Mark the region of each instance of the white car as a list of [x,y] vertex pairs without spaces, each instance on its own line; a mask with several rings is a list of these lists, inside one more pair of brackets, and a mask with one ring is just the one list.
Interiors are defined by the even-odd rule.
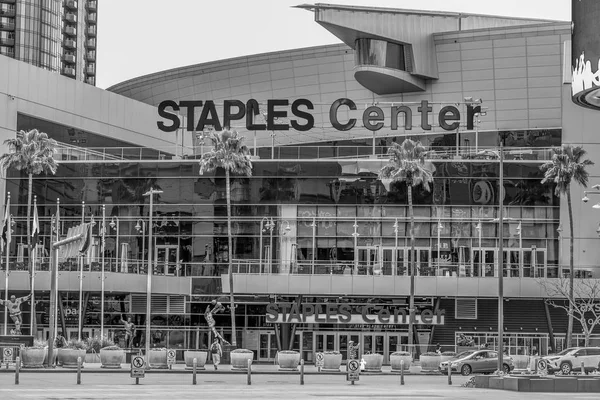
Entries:
[[559,353],[544,357],[544,359],[548,361],[548,371],[553,372],[560,371],[564,374],[569,374],[573,371],[581,371],[581,365],[583,361],[585,371],[589,372],[600,367],[600,347],[572,347],[564,350]]

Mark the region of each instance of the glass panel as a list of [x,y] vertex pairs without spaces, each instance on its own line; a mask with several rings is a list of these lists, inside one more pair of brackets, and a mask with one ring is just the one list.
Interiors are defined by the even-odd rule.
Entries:
[[365,354],[374,352],[373,351],[373,336],[371,335],[365,335],[363,339],[364,339],[363,348],[363,353]]
[[374,343],[374,348],[373,352],[375,353],[384,355],[384,335],[375,335],[374,338],[375,338]]
[[484,253],[483,263],[484,261],[484,276],[487,277],[492,277],[496,276],[496,269],[497,269],[495,257],[495,250],[484,250],[483,255]]
[[406,275],[407,271],[406,272],[405,259],[405,253],[404,249],[398,249],[396,253],[396,275],[400,276],[402,275]]
[[386,248],[382,250],[382,269],[381,273],[384,275],[392,275],[393,265],[393,255],[394,249],[388,248]]
[[398,342],[398,336],[395,334],[391,334],[388,338],[388,356],[387,354],[388,361],[391,354],[392,353],[400,349],[397,349],[399,343]]
[[268,334],[261,333],[259,336],[260,337],[259,342],[259,358],[268,358],[268,351],[269,347],[268,342]]

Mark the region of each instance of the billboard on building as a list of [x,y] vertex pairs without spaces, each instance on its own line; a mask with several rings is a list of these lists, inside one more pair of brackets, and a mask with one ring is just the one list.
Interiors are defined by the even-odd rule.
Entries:
[[584,107],[600,110],[600,31],[597,26],[600,19],[600,1],[594,0],[572,0],[572,98],[575,103]]

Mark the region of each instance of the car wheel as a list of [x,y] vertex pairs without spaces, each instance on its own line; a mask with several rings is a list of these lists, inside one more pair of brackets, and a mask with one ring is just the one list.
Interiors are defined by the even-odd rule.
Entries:
[[467,376],[471,374],[472,369],[471,369],[470,365],[463,365],[461,369],[461,373],[463,376]]
[[509,374],[510,372],[510,368],[508,364],[503,364],[503,373],[505,374]]
[[565,362],[564,362],[560,365],[561,373],[565,375],[569,375],[571,373],[572,369],[571,365],[569,363]]

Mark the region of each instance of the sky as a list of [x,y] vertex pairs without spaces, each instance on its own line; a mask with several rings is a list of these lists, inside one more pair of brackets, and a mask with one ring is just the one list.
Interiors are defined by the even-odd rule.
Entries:
[[[315,22],[313,13],[293,6],[315,2],[299,0],[99,0],[98,5],[97,68],[97,87],[104,88],[140,76],[173,68],[236,57],[290,49],[340,43],[339,39]],[[570,21],[571,16],[571,0],[355,0],[329,0],[330,4],[350,5],[457,12]]]

